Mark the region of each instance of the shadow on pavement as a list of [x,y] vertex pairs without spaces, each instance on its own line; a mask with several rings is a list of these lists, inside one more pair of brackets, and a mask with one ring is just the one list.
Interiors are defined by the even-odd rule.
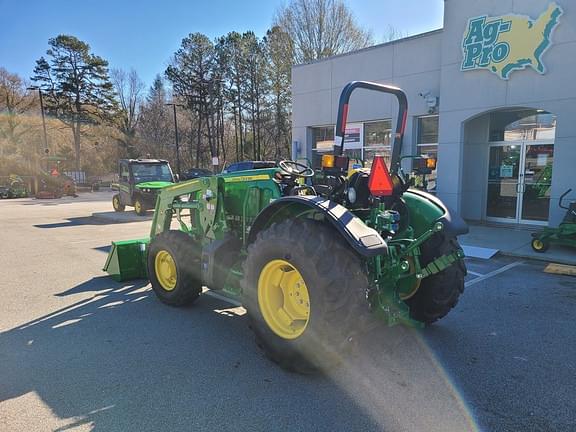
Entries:
[[112,192],[106,191],[101,191],[99,192],[81,192],[76,196],[64,196],[60,198],[38,199],[33,197],[9,200],[11,202],[20,204],[26,206],[56,206],[68,204],[74,204],[86,202],[101,202],[106,201],[111,203],[112,196]]
[[89,216],[87,217],[76,217],[68,218],[63,222],[58,222],[46,224],[38,224],[33,226],[37,228],[47,229],[60,228],[89,225],[101,225],[118,224],[135,222],[140,221],[144,221],[151,220],[151,218],[144,217],[137,220],[129,219],[109,219],[109,220],[98,217]]
[[95,250],[100,251],[98,252],[103,252],[107,254],[108,254],[111,248],[111,245],[105,245],[107,246],[103,246],[92,248]]
[[[189,308],[170,308],[153,299],[151,290],[141,282],[134,284],[119,284],[108,278],[95,278],[63,292],[59,296],[95,291],[94,296],[0,334],[0,403],[34,392],[61,422],[56,430],[67,430],[83,426],[89,430],[99,431],[254,430],[258,431],[283,430],[380,430],[381,426],[342,389],[332,381],[319,377],[307,377],[286,373],[263,357],[254,345],[244,317],[230,310],[228,305],[205,295]],[[18,421],[33,430],[40,423],[37,413],[19,413]]]
[[102,221],[108,223],[123,223],[134,222],[151,221],[153,218],[154,212],[149,210],[143,215],[138,215],[133,211],[126,210],[128,211],[122,212],[109,211],[103,212],[96,212],[91,215],[95,218]]
[[[97,292],[102,293],[115,290],[111,285],[109,276],[102,276],[98,277],[95,277],[76,286],[60,293],[54,294],[59,297],[69,296],[69,295],[87,292]],[[138,281],[134,281],[127,285],[126,286],[132,289],[136,289],[145,287],[149,282],[146,280],[140,280]]]
[[[83,294],[83,300],[0,334],[0,403],[34,392],[60,420],[59,431],[83,426],[94,431],[218,430],[283,431],[376,431],[387,430],[466,431],[476,429],[460,400],[430,356],[416,331],[399,327],[378,329],[361,340],[358,350],[339,368],[324,376],[303,376],[285,372],[265,358],[255,346],[242,308],[235,308],[209,296],[202,296],[195,305],[185,308],[171,308],[159,303],[145,281],[120,284],[107,277],[97,277],[59,293],[60,297]],[[25,414],[24,422],[38,420],[32,413]]]
[[106,223],[91,217],[72,217],[74,218],[69,218],[64,222],[58,222],[46,224],[41,224],[33,225],[34,227],[39,228],[47,229],[68,227],[72,226],[95,225],[105,225]]

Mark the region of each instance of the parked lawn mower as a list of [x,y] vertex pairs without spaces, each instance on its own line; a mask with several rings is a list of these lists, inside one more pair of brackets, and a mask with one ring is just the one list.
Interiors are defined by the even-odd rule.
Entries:
[[[356,335],[370,327],[375,315],[389,325],[423,326],[444,317],[456,304],[464,288],[465,267],[457,236],[468,231],[467,225],[437,198],[425,192],[411,189],[400,168],[400,157],[407,116],[407,98],[400,88],[367,82],[351,82],[343,90],[339,104],[334,152],[322,158],[322,173],[316,173],[306,164],[285,160],[272,167],[220,174],[167,186],[159,192],[149,238],[113,243],[104,270],[117,280],[148,278],[157,297],[167,305],[180,306],[194,302],[201,294],[204,286],[240,301],[247,310],[252,330],[267,356],[288,370],[309,372],[334,366]],[[394,95],[398,100],[399,111],[389,168],[382,156],[376,156],[370,169],[350,169],[350,160],[343,153],[349,97],[358,88]]]
[[145,215],[148,210],[154,208],[158,194],[162,189],[175,183],[176,179],[171,169],[169,164],[166,160],[150,159],[123,159],[119,161],[119,183],[111,186],[120,192],[112,197],[112,204],[115,211],[120,212],[124,211],[126,206],[133,206],[136,213],[140,216]]
[[551,244],[556,244],[573,247],[576,247],[576,201],[570,202],[568,206],[563,205],[563,200],[573,189],[569,189],[559,198],[559,207],[567,211],[562,222],[557,228],[546,228],[536,233],[531,234],[533,238],[531,245],[534,251],[541,253],[547,252]]

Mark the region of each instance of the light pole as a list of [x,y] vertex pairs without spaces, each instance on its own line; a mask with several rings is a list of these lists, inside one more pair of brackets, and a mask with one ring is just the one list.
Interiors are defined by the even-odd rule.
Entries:
[[27,88],[27,90],[37,90],[39,95],[40,104],[42,121],[43,127],[43,133],[45,149],[44,151],[47,153],[49,152],[47,137],[47,132],[46,128],[45,117],[42,92],[40,88],[36,86],[32,86]]
[[173,103],[167,103],[164,105],[168,106],[172,106],[173,108],[174,125],[175,129],[175,136],[176,158],[176,170],[179,176],[181,175],[180,159],[179,150],[179,144],[178,127],[177,123],[176,106],[183,106],[183,105],[175,103],[171,102]]

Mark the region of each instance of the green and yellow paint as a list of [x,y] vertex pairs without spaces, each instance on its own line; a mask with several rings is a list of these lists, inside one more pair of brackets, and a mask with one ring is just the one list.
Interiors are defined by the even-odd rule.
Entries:
[[552,3],[544,13],[534,20],[527,16],[515,15],[506,15],[493,17],[482,16],[469,19],[462,46],[463,54],[462,71],[486,69],[496,74],[501,78],[507,80],[512,72],[530,67],[543,75],[546,71],[542,57],[551,44],[551,37],[558,24],[563,11],[556,3]]

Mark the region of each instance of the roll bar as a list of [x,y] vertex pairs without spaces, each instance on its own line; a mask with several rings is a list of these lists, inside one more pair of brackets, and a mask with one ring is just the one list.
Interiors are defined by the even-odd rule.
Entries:
[[559,207],[566,210],[569,210],[570,208],[569,206],[567,207],[563,205],[563,201],[566,195],[567,196],[572,190],[573,189],[568,189],[567,191],[563,193],[559,199]]
[[353,91],[358,88],[392,94],[397,97],[399,107],[396,130],[393,143],[390,166],[390,172],[394,174],[398,172],[400,165],[400,158],[407,117],[408,104],[406,95],[403,90],[397,87],[364,81],[354,81],[347,84],[341,92],[339,103],[335,135],[334,155],[342,155],[344,144],[344,139],[347,120],[349,99]]

